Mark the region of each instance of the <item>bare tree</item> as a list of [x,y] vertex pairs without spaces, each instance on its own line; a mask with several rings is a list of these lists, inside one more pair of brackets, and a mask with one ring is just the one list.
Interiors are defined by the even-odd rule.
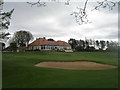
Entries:
[[29,42],[29,41],[33,39],[33,35],[28,31],[21,31],[23,30],[15,32],[12,39],[11,38],[11,42],[15,42],[17,45],[18,46],[27,46]]

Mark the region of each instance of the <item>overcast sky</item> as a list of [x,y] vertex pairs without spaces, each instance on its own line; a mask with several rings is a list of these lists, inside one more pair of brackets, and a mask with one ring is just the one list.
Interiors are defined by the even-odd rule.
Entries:
[[72,13],[72,12],[77,10],[76,7],[83,7],[84,3],[85,2],[71,2],[69,6],[67,6],[63,3],[54,3],[49,2],[45,3],[48,5],[45,7],[38,7],[34,6],[32,7],[28,4],[24,2],[8,2],[4,4],[4,11],[9,11],[14,8],[15,8],[15,11],[14,11],[12,16],[10,28],[7,30],[12,34],[17,31],[22,30],[30,31],[33,34],[34,38],[45,37],[48,39],[48,38],[52,38],[56,40],[62,40],[67,42],[70,38],[74,38],[79,40],[81,39],[85,39],[85,37],[97,40],[115,40],[115,42],[118,38],[118,11],[116,6],[113,10],[105,9],[100,9],[98,12],[97,10],[91,11],[91,9],[93,9],[96,4],[95,2],[89,2],[87,8],[88,19],[93,23],[91,23],[80,25],[76,24],[74,16],[69,15]]

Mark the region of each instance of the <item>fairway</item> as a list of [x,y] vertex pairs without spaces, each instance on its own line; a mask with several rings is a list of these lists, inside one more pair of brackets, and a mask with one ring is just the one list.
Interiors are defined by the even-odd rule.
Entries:
[[41,62],[56,62],[54,61],[61,62],[70,62],[87,61],[96,63],[109,65],[118,66],[118,53],[106,52],[75,52],[71,53],[59,52],[45,52],[39,51],[33,52],[35,51],[31,52],[4,52],[3,55],[3,78],[2,85],[3,83],[3,88],[118,88],[118,68],[111,69],[105,70],[68,70],[57,68],[52,68],[36,67],[35,65]]

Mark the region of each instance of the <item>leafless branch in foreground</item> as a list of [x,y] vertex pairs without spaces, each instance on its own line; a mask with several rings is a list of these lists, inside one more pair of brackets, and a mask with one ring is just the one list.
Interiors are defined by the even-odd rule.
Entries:
[[38,1],[34,3],[28,2],[27,3],[31,5],[31,7],[36,5],[38,7],[45,7],[46,5],[46,3],[44,2],[42,2],[39,0]]
[[116,5],[118,2],[108,1],[109,0],[105,0],[101,2],[97,2],[98,5],[94,7],[96,8],[92,9],[92,11],[95,10],[99,10],[101,8],[109,8],[109,10],[113,10],[113,9]]
[[9,25],[10,25],[10,21],[12,13],[13,13],[14,9],[13,9],[9,12],[2,12],[1,10],[0,15],[0,30],[7,29],[8,29]]
[[118,5],[120,5],[120,1],[119,0]]
[[[73,15],[75,18],[75,20],[79,25],[84,24],[90,23],[87,17],[88,17],[86,10],[87,6],[89,0],[86,0],[83,8],[77,7],[77,10],[72,12],[70,15]],[[118,2],[105,0],[100,2],[98,0],[97,4],[99,5],[95,6],[94,10],[93,8],[92,11],[95,10],[99,10],[101,8],[109,8],[111,11],[116,5],[116,4],[120,5],[120,1],[118,1]],[[42,2],[39,0],[38,1],[34,3],[28,2],[27,3],[31,5],[31,7],[35,5],[37,5],[39,7],[46,6],[46,3],[44,2]],[[70,5],[70,0],[66,0],[65,5]],[[59,3],[59,0],[48,0],[52,2],[57,2],[58,1]]]
[[69,5],[70,4],[70,0],[67,0],[65,3],[65,5]]
[[[41,6],[45,7],[46,5],[46,3],[44,2],[42,2],[39,0],[38,1],[33,3],[29,2],[26,2],[32,6],[30,7],[37,5],[37,7],[43,7]],[[70,0],[67,0],[65,3],[65,5],[69,5],[70,4]],[[59,2],[59,0],[49,0],[47,1],[54,2]]]
[[86,8],[87,6],[88,0],[86,0],[86,1],[83,8],[81,8],[77,7],[77,10],[79,11],[75,11],[71,14],[69,15],[74,15],[76,22],[80,25],[86,23],[84,24],[89,23],[90,23],[88,19],[87,18]]
[[0,6],[4,4],[5,3],[0,1]]

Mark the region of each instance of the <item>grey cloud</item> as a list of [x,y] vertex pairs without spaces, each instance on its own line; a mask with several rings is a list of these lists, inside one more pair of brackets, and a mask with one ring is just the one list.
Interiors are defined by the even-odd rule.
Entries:
[[66,33],[63,32],[59,33],[53,33],[49,32],[45,33],[44,32],[36,34],[35,35],[33,31],[33,35],[36,37],[62,37],[66,36]]
[[107,33],[107,35],[102,34],[104,35],[100,35],[100,32],[99,34],[95,36],[95,38],[100,39],[109,39],[107,40],[112,39],[118,39],[118,32],[115,30],[112,31]]
[[109,23],[103,23],[100,25],[96,25],[96,29],[97,28],[103,29],[111,27],[112,28],[118,28],[118,24],[117,19],[115,22],[113,19],[113,22],[109,21],[107,22]]
[[[76,23],[73,16],[70,16],[70,13],[76,9],[76,6],[84,7],[82,6],[85,4],[81,3],[71,3],[70,6],[65,6],[64,3],[47,3],[47,7],[31,7],[27,4],[25,2],[23,3],[6,3],[4,7],[4,10],[7,11],[12,10],[10,9],[15,8],[15,10],[12,16],[11,25],[9,29],[9,31],[13,33],[14,32],[19,29],[25,29],[30,31],[36,37],[44,37],[42,36],[49,37],[59,38],[63,37],[70,38],[74,37],[76,38],[80,38],[89,37],[87,36],[93,37],[96,39],[114,39],[118,37],[116,37],[117,25],[118,23],[114,15],[116,15],[117,11],[117,9],[115,9],[109,13],[104,10],[103,12],[102,10],[102,14],[106,15],[108,18],[108,22],[107,19],[104,17],[97,17],[100,22],[96,20],[92,24],[88,24],[81,26],[80,26],[77,24]],[[56,20],[54,21],[49,23],[45,21],[47,18],[51,18],[51,17]],[[90,5],[89,3],[88,9],[91,9],[94,5],[92,2]],[[106,33],[104,37],[103,34],[103,33]],[[93,11],[93,15],[95,15]],[[115,30],[115,32],[112,31]],[[87,13],[90,14],[92,13]],[[110,19],[112,20],[109,20]]]
[[118,32],[113,32],[115,31],[111,32],[110,31],[109,35],[105,36],[105,38],[112,39],[118,39]]

